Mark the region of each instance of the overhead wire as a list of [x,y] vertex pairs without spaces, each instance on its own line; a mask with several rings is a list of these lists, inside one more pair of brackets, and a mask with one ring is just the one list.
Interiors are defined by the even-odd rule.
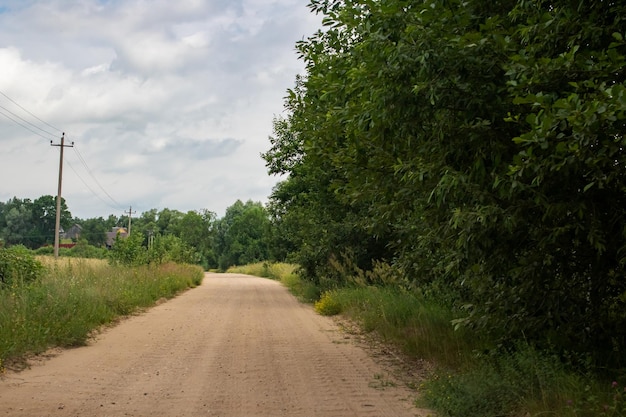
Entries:
[[[1,110],[0,109],[0,114],[12,121],[16,124],[36,135],[51,141],[51,137],[45,136],[29,127],[28,126],[21,123]],[[12,114],[10,111],[8,112]]]
[[[109,207],[119,211],[123,211],[120,204],[108,193],[97,179],[80,152],[73,143],[73,148],[79,160],[89,175],[98,186],[101,191],[113,202],[115,206],[106,201],[96,192],[87,183],[70,162],[66,160],[67,164],[89,191],[102,202]],[[49,131],[24,118],[5,107],[0,104],[0,114],[17,125],[42,138],[52,141],[57,138],[57,134]],[[0,95],[8,100],[23,111],[38,121],[60,133],[64,133],[62,130],[38,117],[2,91],[0,91]]]
[[87,183],[76,170],[73,166],[70,161],[66,160],[66,162],[70,168],[87,188],[90,192],[106,205],[111,208],[115,210],[120,210],[119,205],[116,207],[112,206],[106,201],[99,196]]
[[32,123],[27,120],[16,114],[10,110],[0,105],[0,109],[2,109],[21,120],[31,126],[45,133],[54,137],[56,134],[48,131]]
[[118,203],[104,188],[97,179],[87,164],[84,158],[80,152],[77,146],[74,146],[73,148],[81,163],[85,169],[100,189],[118,208],[122,205]]
[[23,107],[18,103],[10,97],[0,90],[0,95],[4,96],[6,98],[21,109],[39,121],[61,133],[62,133],[62,130],[47,122],[41,119]]

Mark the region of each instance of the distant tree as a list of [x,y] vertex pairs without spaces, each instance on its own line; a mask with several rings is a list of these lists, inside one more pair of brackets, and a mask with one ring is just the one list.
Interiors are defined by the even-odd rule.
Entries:
[[148,248],[147,256],[148,262],[158,264],[166,262],[185,263],[196,263],[195,255],[196,253],[194,249],[179,238],[179,237],[170,234],[156,236],[151,242]]
[[173,210],[165,208],[158,212],[156,224],[161,233],[166,234],[175,234],[180,220],[184,217],[184,213],[177,210]]
[[269,218],[266,210],[260,202],[247,201],[245,204],[238,199],[233,205],[227,208],[225,215],[214,223],[215,238],[214,247],[220,269],[224,270],[231,266],[252,263],[269,259],[268,239],[269,233]]
[[200,211],[188,211],[175,225],[172,225],[172,233],[181,239],[181,241],[195,249],[198,257],[198,261],[206,268],[213,267],[217,267],[217,261],[213,249],[213,223],[215,220],[215,213],[208,210]]
[[2,232],[3,239],[7,245],[11,245],[22,244],[28,247],[33,247],[30,240],[33,232],[32,219],[32,213],[29,202],[23,203],[14,198],[10,203],[5,206],[4,225]]
[[110,230],[107,226],[106,221],[101,217],[97,217],[99,218],[94,218],[85,220],[81,222],[81,239],[85,239],[90,245],[97,246],[104,246],[107,238],[106,233]]
[[[54,243],[55,238],[56,214],[56,197],[49,195],[44,195],[33,201],[31,210],[32,214],[33,230],[33,234],[30,240],[33,248]],[[61,200],[61,207],[60,226],[64,229],[69,228],[72,222],[72,216],[68,209],[64,197]]]
[[109,215],[105,221],[105,227],[107,231],[110,231],[113,227],[120,226],[123,224],[123,219],[112,214],[110,215]]
[[2,202],[0,202],[0,240],[4,239],[3,238],[2,231],[6,226],[6,214],[7,212],[6,203]]

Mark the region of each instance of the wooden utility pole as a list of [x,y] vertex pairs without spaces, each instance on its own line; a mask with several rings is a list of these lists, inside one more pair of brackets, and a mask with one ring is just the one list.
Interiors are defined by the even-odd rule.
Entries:
[[130,236],[131,230],[131,222],[132,214],[136,213],[132,211],[132,206],[129,206],[129,211],[124,213],[127,214],[128,214],[128,236]]
[[73,141],[71,145],[64,145],[65,134],[63,132],[61,139],[60,144],[54,144],[51,140],[51,146],[60,147],[60,160],[59,167],[58,190],[56,204],[56,217],[55,228],[54,251],[54,257],[58,259],[59,253],[60,225],[61,208],[62,190],[62,177],[63,159],[64,147],[73,147],[74,143]]

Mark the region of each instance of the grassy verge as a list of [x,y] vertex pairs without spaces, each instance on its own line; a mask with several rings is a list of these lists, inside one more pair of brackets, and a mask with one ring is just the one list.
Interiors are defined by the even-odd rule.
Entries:
[[433,361],[446,368],[460,367],[467,362],[474,351],[482,349],[484,342],[470,332],[463,330],[455,331],[449,322],[454,318],[450,311],[413,294],[390,288],[363,287],[361,288],[346,288],[325,292],[315,304],[316,311],[324,315],[343,314],[361,325],[365,331],[375,331],[387,341],[401,347],[404,352],[411,356]]
[[463,329],[455,330],[451,323],[455,318],[451,310],[432,300],[409,292],[387,287],[366,287],[344,288],[322,293],[309,282],[301,280],[292,266],[283,270],[281,265],[256,264],[233,269],[229,271],[274,278],[280,281],[302,300],[314,303],[317,312],[324,315],[342,314],[359,324],[364,330],[377,332],[384,340],[401,348],[409,356],[427,360],[433,364],[435,369],[420,389],[419,405],[436,410],[439,416],[470,417],[533,417],[537,416],[564,417],[626,417],[626,375],[615,375],[614,380],[601,381],[591,373],[582,374],[567,367],[560,358],[547,352],[538,351],[523,343],[509,350],[499,349],[494,341],[480,338],[476,333]]
[[110,266],[105,260],[63,259],[56,261],[52,258],[37,257],[47,268],[42,278],[26,284],[14,285],[0,289],[0,362],[16,361],[28,354],[41,352],[51,347],[64,347],[84,344],[92,332],[100,326],[144,307],[152,305],[160,298],[169,298],[183,290],[197,285],[202,281],[203,273],[201,267],[186,265],[166,264],[156,267],[123,268]]
[[422,387],[420,405],[436,410],[442,416],[459,417],[546,416],[565,417],[626,416],[626,387],[616,374],[615,381],[600,381],[590,372],[586,375],[567,367],[560,358],[547,352],[538,351],[524,342],[506,350],[498,347],[496,341],[481,339],[479,335],[466,329],[454,330],[451,323],[454,318],[450,309],[415,294],[388,288],[364,287],[360,288],[345,288],[324,293],[314,306],[319,313],[329,315],[341,313],[360,323],[365,330],[375,331],[388,341],[400,347],[410,356],[428,360],[435,365],[436,370]]
[[296,272],[297,266],[292,264],[282,263],[273,263],[264,262],[247,265],[231,267],[225,272],[230,273],[238,273],[268,278],[279,281],[288,288],[290,292],[303,302],[312,303],[316,301],[320,296],[320,292],[318,288],[310,282],[300,279]]

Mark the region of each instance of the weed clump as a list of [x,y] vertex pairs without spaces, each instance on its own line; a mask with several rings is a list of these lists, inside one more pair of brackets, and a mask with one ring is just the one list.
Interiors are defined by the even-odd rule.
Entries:
[[331,291],[327,291],[322,294],[320,299],[314,304],[315,311],[322,315],[327,316],[331,316],[336,315],[342,312],[342,307],[340,302],[339,302]]
[[44,266],[37,260],[25,246],[17,245],[6,248],[0,248],[0,288],[29,283],[36,280],[41,277],[45,270]]

